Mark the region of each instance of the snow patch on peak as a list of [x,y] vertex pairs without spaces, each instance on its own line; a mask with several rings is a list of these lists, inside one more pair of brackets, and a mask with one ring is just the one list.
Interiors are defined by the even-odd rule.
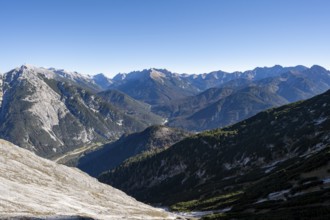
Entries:
[[49,68],[40,67],[36,67],[32,65],[25,64],[20,67],[16,68],[13,72],[15,73],[19,73],[23,75],[27,75],[40,74],[47,78],[52,79],[59,77],[69,79],[75,81],[83,80],[84,81],[93,81],[92,76],[80,74],[80,73],[74,71],[74,72],[67,71],[63,69]]
[[36,67],[30,64],[25,64],[20,67],[16,69],[25,70],[29,70],[40,69],[40,67]]
[[42,67],[37,67],[30,65],[25,64],[20,67],[16,68],[13,70],[9,72],[4,75],[4,78],[12,79],[16,77],[28,78],[40,74],[46,77],[47,78],[54,78],[55,76],[54,72]]
[[123,124],[123,120],[118,120],[116,123],[117,125],[122,126]]
[[66,78],[72,80],[79,80],[79,79],[83,80],[90,81],[92,80],[92,76],[88,75],[84,75],[75,71],[67,71],[63,69],[62,69],[51,68],[47,69],[52,71],[59,76],[63,78]]

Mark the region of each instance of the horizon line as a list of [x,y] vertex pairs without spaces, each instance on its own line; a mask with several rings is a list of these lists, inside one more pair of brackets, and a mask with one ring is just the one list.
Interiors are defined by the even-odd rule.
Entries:
[[50,70],[52,69],[64,71],[71,73],[76,73],[87,76],[93,76],[97,75],[102,74],[108,77],[111,77],[108,75],[113,75],[111,78],[115,77],[116,75],[123,74],[129,74],[135,72],[141,72],[147,70],[155,69],[156,70],[165,70],[175,74],[186,75],[200,75],[209,74],[215,72],[219,72],[219,71],[230,74],[237,73],[242,73],[255,70],[258,68],[272,68],[278,66],[282,67],[283,68],[298,67],[299,66],[307,68],[311,68],[314,66],[319,66],[329,71],[329,69],[328,68],[318,64],[308,65],[296,64],[298,65],[291,65],[285,66],[280,64],[276,64],[269,66],[268,65],[262,66],[256,66],[256,67],[244,70],[226,71],[221,69],[213,70],[208,72],[198,73],[194,73],[180,72],[172,71],[166,68],[162,67],[152,67],[140,69],[132,70],[128,72],[119,72],[115,74],[108,74],[104,72],[99,72],[91,74],[86,74],[86,73],[74,70],[70,70],[63,68],[57,68],[53,66],[48,67],[35,65],[33,64],[25,63],[21,65],[13,68],[12,68],[8,71],[1,73],[0,71],[0,75],[3,75],[7,73],[23,66],[31,67],[36,68],[40,68]]

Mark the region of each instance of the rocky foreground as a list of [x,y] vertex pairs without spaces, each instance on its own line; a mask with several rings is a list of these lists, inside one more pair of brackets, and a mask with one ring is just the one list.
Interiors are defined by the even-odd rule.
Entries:
[[64,166],[37,156],[29,151],[14,145],[4,140],[0,140],[0,219],[10,218],[14,219],[24,217],[31,219],[39,218],[48,219],[122,219],[175,219],[178,217],[171,214],[139,202],[120,191],[110,186],[100,183],[95,179],[90,177],[77,169]]

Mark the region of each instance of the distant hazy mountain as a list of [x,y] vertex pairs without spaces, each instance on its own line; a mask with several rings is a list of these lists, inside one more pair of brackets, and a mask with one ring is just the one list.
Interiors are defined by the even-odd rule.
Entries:
[[39,157],[32,153],[24,149],[18,147],[4,140],[0,140],[0,201],[0,218],[5,219],[100,219],[110,220],[127,219],[176,219],[174,215],[165,212],[151,207],[139,202],[120,191],[109,186],[99,183],[96,179],[92,178],[78,170],[61,165]]
[[291,71],[302,71],[308,68],[303,66],[289,67],[284,67],[277,65],[273,67],[256,68],[253,70],[242,72],[236,72],[230,73],[222,71],[217,71],[201,74],[177,74],[164,69],[149,69],[141,71],[135,71],[130,73],[117,75],[107,84],[110,88],[119,90],[127,94],[136,99],[141,100],[153,105],[166,103],[169,101],[178,99],[197,94],[198,93],[214,87],[219,87],[228,82],[236,79],[257,80],[265,78],[277,76],[283,73]]
[[172,73],[166,70],[156,69],[149,69],[141,71],[133,72],[126,74],[118,74],[112,79],[114,83],[109,87],[112,89],[116,89],[123,92],[127,94],[135,99],[154,105],[168,102],[168,101],[184,97],[198,93],[198,89],[191,85],[187,80],[183,80],[181,75],[179,74]]
[[102,87],[96,83],[92,77],[87,75],[83,75],[77,72],[71,72],[61,69],[51,68],[47,69],[43,68],[39,68],[32,66],[26,65],[22,65],[24,66],[28,69],[33,69],[41,73],[48,78],[54,79],[58,81],[69,82],[75,84],[76,86],[80,86],[84,88],[88,89],[92,91],[98,91],[102,90]]
[[118,90],[136,99],[150,104],[153,112],[166,118],[167,125],[194,131],[201,131],[225,126],[239,121],[252,116],[259,112],[268,108],[278,106],[300,100],[309,98],[325,91],[330,88],[330,72],[319,66],[315,66],[308,68],[303,66],[287,67],[278,65],[271,67],[259,67],[249,71],[228,73],[221,71],[215,71],[210,73],[189,75],[172,73],[163,69],[152,69],[132,72],[127,74],[118,74],[108,84],[109,88]]
[[134,117],[150,125],[158,124],[162,124],[165,122],[163,118],[162,117],[151,112],[151,107],[149,104],[136,100],[122,92],[115,90],[106,90],[106,91],[98,93],[98,94],[101,98],[107,102],[111,103],[111,104],[119,109],[127,115]]
[[94,82],[103,90],[107,90],[113,83],[113,81],[104,75],[105,74],[100,73],[93,76],[93,78]]
[[190,130],[195,130],[199,131],[218,128],[235,123],[252,116],[259,112],[272,107],[282,105],[288,103],[285,99],[263,88],[252,86],[238,91],[194,113],[185,118],[174,118],[169,121],[168,125],[176,127],[186,128]]
[[228,96],[237,90],[233,87],[223,87],[221,88],[212,88],[205,91],[197,95],[188,97],[182,99],[174,100],[166,104],[153,106],[152,111],[167,118],[176,118],[181,117],[188,116],[198,111],[219,100]]
[[318,66],[314,66],[309,69],[305,68],[301,71],[293,70],[274,76],[258,80],[238,79],[232,80],[222,85],[222,87],[209,89],[195,96],[189,97],[179,100],[175,100],[169,103],[162,105],[154,106],[153,111],[170,119],[167,125],[186,129],[198,131],[217,128],[232,124],[252,116],[259,112],[268,108],[278,106],[300,100],[306,99],[323,92],[330,88],[330,72],[323,68]]
[[131,157],[139,154],[145,152],[153,152],[163,150],[186,137],[188,137],[190,134],[181,130],[167,127],[163,126],[152,126],[141,132],[135,133],[122,137],[117,141],[113,143],[104,145],[99,149],[93,152],[87,154],[82,157],[79,161],[77,167],[91,175],[96,177],[102,172],[109,170],[117,166],[127,159]]
[[258,219],[279,219],[281,216],[287,220],[297,216],[310,218],[320,216],[329,216],[327,205],[330,200],[329,172],[330,122],[330,90],[322,94],[308,100],[265,111],[260,113],[253,117],[226,128],[209,131],[187,138],[164,151],[157,153],[152,156],[126,162],[117,168],[100,176],[101,181],[112,185],[143,201],[173,205],[172,208],[178,210],[217,210],[226,209],[229,214],[217,215],[212,219],[217,219],[223,216],[227,219],[238,218],[245,219],[254,216]]
[[283,67],[279,65],[276,65],[272,67],[258,67],[252,70],[241,72],[236,72],[230,73],[222,71],[214,71],[209,73],[199,74],[187,75],[189,82],[200,90],[203,91],[209,88],[221,86],[226,83],[233,80],[239,79],[254,80],[252,81],[259,80],[265,78],[277,76],[283,73],[291,71],[302,71],[308,68],[303,66],[287,67]]
[[23,66],[4,74],[3,88],[4,94],[0,114],[0,137],[11,141],[20,146],[31,150],[44,157],[51,157],[55,155],[60,155],[70,150],[95,142],[112,140],[116,139],[126,132],[140,131],[150,125],[146,122],[132,117],[122,112],[90,91],[91,86],[83,87],[85,78],[76,74],[71,77],[66,75],[64,80],[60,73],[49,70],[27,66]]

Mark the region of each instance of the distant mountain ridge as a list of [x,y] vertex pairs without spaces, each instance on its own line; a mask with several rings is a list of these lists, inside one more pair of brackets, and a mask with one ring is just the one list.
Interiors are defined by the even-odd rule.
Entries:
[[273,77],[289,71],[302,71],[308,68],[303,66],[289,67],[284,67],[277,65],[273,67],[256,68],[253,70],[242,72],[236,72],[230,73],[222,71],[215,71],[210,73],[198,74],[183,74],[173,73],[165,69],[146,69],[142,71],[136,71],[125,74],[123,73],[117,75],[111,79],[111,83],[108,88],[111,89],[117,89],[129,95],[134,98],[148,103],[153,105],[164,104],[171,101],[197,94],[210,88],[222,86],[224,84],[232,80],[239,79],[258,80],[269,77]]
[[121,85],[125,84],[129,81],[137,80],[143,78],[153,75],[152,72],[154,71],[156,75],[164,77],[175,77],[183,81],[183,83],[188,82],[192,86],[199,91],[203,91],[209,88],[221,86],[223,84],[235,79],[240,79],[259,80],[265,78],[276,76],[286,72],[293,71],[303,71],[309,68],[300,65],[293,67],[283,67],[279,65],[276,65],[272,67],[258,67],[252,70],[249,70],[242,72],[237,71],[235,72],[215,71],[209,73],[197,74],[186,74],[174,73],[169,71],[165,69],[159,69],[153,68],[140,71],[135,71],[128,73],[121,73],[114,76],[112,80],[112,84],[117,84]]
[[172,73],[166,70],[156,69],[147,69],[149,70],[138,71],[127,74],[117,74],[113,79],[114,84],[110,85],[109,89],[115,89],[123,92],[136,99],[153,105],[157,104],[166,103],[171,100],[192,95],[197,93],[197,89],[191,85],[188,81],[184,80],[180,74]]
[[209,88],[222,86],[224,84],[228,82],[236,79],[259,80],[265,78],[277,76],[283,73],[295,70],[296,71],[302,71],[308,68],[307,67],[300,65],[293,67],[283,67],[279,65],[276,65],[272,67],[256,67],[255,69],[242,72],[237,71],[232,73],[221,71],[214,71],[209,73],[199,74],[187,75],[189,81],[202,91],[203,91]]
[[165,69],[148,69],[141,71],[136,71],[125,74],[119,74],[114,77],[109,85],[109,89],[115,89],[127,94],[135,99],[145,102],[151,105],[152,112],[165,118],[168,126],[177,127],[187,130],[196,131],[201,131],[229,125],[245,119],[265,109],[278,106],[300,100],[306,99],[326,91],[330,86],[330,72],[322,67],[315,65],[310,68],[300,65],[293,67],[283,67],[279,65],[271,67],[256,68],[248,71],[228,73],[223,71],[215,71],[210,73],[189,75],[173,73]]
[[104,75],[105,74],[100,73],[93,76],[93,78],[94,82],[101,88],[104,90],[107,90],[113,83],[113,81],[109,78]]
[[242,78],[229,81],[218,88],[211,88],[195,96],[179,99],[163,105],[154,106],[153,111],[163,116],[169,118],[168,126],[178,127],[189,130],[196,130],[198,131],[217,128],[232,124],[254,115],[259,112],[268,108],[275,107],[296,101],[306,99],[321,93],[330,88],[330,72],[319,66],[313,66],[310,68],[306,68],[302,71],[298,70],[293,70],[274,76],[257,80],[251,80]]

